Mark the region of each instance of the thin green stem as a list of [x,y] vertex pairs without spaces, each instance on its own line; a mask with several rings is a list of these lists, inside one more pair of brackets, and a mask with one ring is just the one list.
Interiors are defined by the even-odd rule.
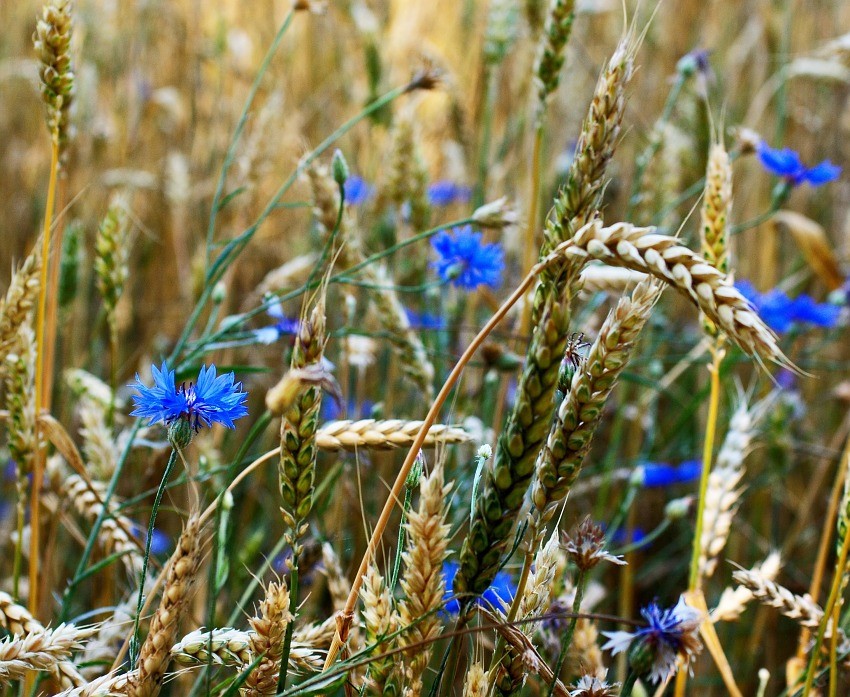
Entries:
[[165,468],[162,479],[156,493],[150,516],[141,573],[139,581],[139,591],[137,603],[137,609],[134,621],[133,632],[129,648],[129,660],[131,666],[135,666],[138,657],[139,647],[139,640],[138,635],[140,619],[145,597],[145,581],[149,560],[155,522],[157,514],[166,486],[168,478],[176,462],[178,454],[176,449],[173,449]]
[[235,158],[236,147],[240,139],[247,121],[248,115],[259,88],[261,82],[294,16],[294,10],[290,9],[266,53],[252,85],[227,149],[213,198],[208,226],[206,242],[206,262],[208,267],[214,238],[217,215],[221,206],[221,200],[226,180],[226,176]]
[[254,222],[238,236],[229,241],[208,268],[204,288],[177,342],[168,359],[170,366],[181,355],[211,296],[216,283],[221,279],[229,266],[248,244],[259,228],[277,207],[282,198],[305,170],[314,161],[339,139],[365,118],[407,92],[412,88],[410,83],[389,91],[344,123],[301,160],[299,164],[274,194]]
[[587,575],[586,570],[580,569],[576,584],[576,588],[574,600],[572,608],[572,614],[569,626],[563,638],[559,655],[553,673],[554,677],[548,692],[548,697],[553,697],[558,680],[570,646],[572,641],[579,616],[582,601],[587,582]]
[[636,683],[638,677],[634,671],[630,670],[625,679],[619,694],[619,697],[631,697],[633,689]]

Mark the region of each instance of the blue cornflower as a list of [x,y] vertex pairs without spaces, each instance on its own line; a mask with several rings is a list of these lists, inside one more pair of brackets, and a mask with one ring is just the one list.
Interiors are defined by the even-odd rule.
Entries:
[[241,383],[236,383],[233,372],[217,377],[215,366],[201,368],[196,384],[175,386],[175,373],[163,362],[161,368],[152,367],[154,386],[148,387],[142,383],[137,373],[135,384],[131,385],[139,393],[133,396],[136,409],[130,415],[149,419],[150,425],[161,421],[168,425],[182,418],[196,431],[202,426],[210,427],[214,423],[220,423],[229,428],[235,428],[233,421],[248,414],[247,408],[244,404],[248,394],[241,391]]
[[762,141],[757,148],[758,157],[765,169],[769,172],[785,179],[794,186],[798,186],[804,183],[817,186],[833,181],[841,175],[841,167],[832,164],[829,160],[825,160],[811,168],[805,166],[802,162],[798,153],[788,148],[776,149],[771,148]]
[[[155,556],[159,556],[163,555],[169,551],[171,544],[170,537],[164,532],[157,528],[154,528],[151,540],[150,552]],[[133,521],[130,526],[130,532],[145,545],[147,535],[147,528]]]
[[682,596],[679,601],[675,607],[663,610],[653,601],[640,612],[649,625],[634,632],[621,631],[613,632],[602,632],[610,640],[601,648],[611,650],[612,656],[628,650],[630,667],[641,677],[648,676],[652,682],[660,683],[676,670],[677,659],[681,656],[686,662],[702,649],[698,634],[702,618],[700,612],[686,604]]
[[648,488],[665,487],[681,483],[686,483],[698,479],[701,473],[701,460],[690,460],[682,463],[678,466],[674,466],[664,463],[647,462],[642,467],[641,485]]
[[432,183],[428,187],[427,194],[430,205],[444,207],[457,202],[462,203],[469,202],[471,195],[471,190],[469,187],[457,184],[449,180],[443,180]]
[[500,284],[502,272],[504,268],[504,251],[498,243],[483,244],[482,239],[483,235],[479,232],[473,232],[471,226],[466,226],[453,228],[452,232],[442,231],[432,239],[431,244],[441,258],[431,264],[441,278],[457,287],[472,290],[481,285],[496,287]]
[[[501,571],[496,574],[491,586],[475,601],[479,604],[501,609],[504,603],[510,603],[516,592],[516,586],[507,572]],[[442,570],[445,586],[444,600],[445,604],[444,610],[451,614],[457,614],[460,610],[460,601],[454,596],[453,585],[460,566],[458,561],[444,561]]]
[[275,324],[255,330],[254,335],[257,341],[263,344],[270,345],[285,335],[293,335],[297,334],[300,327],[300,321],[286,316],[283,311],[280,302],[274,302],[267,308],[267,314],[274,319],[277,320]]
[[829,303],[817,303],[809,296],[804,294],[792,299],[782,291],[775,288],[763,294],[758,292],[748,280],[737,281],[735,286],[752,305],[767,325],[780,334],[788,331],[794,323],[808,324],[832,329],[838,324],[842,310],[840,306]]
[[345,202],[350,205],[358,206],[364,203],[371,197],[373,189],[363,178],[356,175],[348,177],[344,184]]

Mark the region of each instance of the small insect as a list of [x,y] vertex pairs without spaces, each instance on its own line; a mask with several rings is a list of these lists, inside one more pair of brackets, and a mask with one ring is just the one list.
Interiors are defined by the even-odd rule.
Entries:
[[585,341],[585,337],[583,333],[579,332],[574,332],[569,338],[566,346],[564,359],[574,370],[578,370],[582,363],[586,360],[591,344]]
[[560,366],[558,381],[558,390],[565,394],[568,392],[574,375],[586,360],[591,344],[585,341],[583,333],[575,332],[569,338],[565,350],[565,354]]

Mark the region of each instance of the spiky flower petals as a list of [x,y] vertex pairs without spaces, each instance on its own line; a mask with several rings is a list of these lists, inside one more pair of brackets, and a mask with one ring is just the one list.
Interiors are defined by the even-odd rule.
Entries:
[[452,232],[442,231],[434,237],[431,243],[440,258],[431,264],[443,280],[463,289],[472,290],[481,285],[495,287],[499,285],[504,267],[504,252],[500,245],[495,243],[483,244],[481,232],[473,232],[471,226],[455,227]]
[[605,537],[601,528],[593,523],[592,519],[588,515],[571,534],[565,535],[564,549],[573,563],[582,571],[587,571],[593,568],[602,561],[607,561],[619,565],[627,564],[621,557],[610,554],[605,549]]
[[619,631],[615,632],[602,632],[610,639],[602,648],[614,654],[628,651],[630,667],[641,677],[648,676],[652,682],[659,683],[676,670],[678,657],[683,658],[686,662],[702,648],[698,635],[702,617],[700,612],[685,603],[684,597],[680,597],[679,601],[675,607],[663,610],[654,602],[642,609],[641,613],[649,625],[634,632]]
[[202,366],[196,384],[176,386],[174,374],[164,361],[161,368],[152,367],[154,387],[146,387],[137,374],[135,384],[131,385],[139,393],[133,396],[136,409],[130,415],[148,418],[150,425],[161,421],[168,425],[179,419],[185,419],[196,431],[202,426],[210,427],[214,423],[220,423],[229,428],[235,428],[234,420],[246,415],[248,411],[244,403],[248,394],[241,391],[242,384],[235,382],[234,373],[217,376],[215,366]]

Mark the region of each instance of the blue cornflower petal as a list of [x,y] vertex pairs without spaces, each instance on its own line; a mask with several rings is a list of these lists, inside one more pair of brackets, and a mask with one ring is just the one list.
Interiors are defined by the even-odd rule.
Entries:
[[406,314],[412,328],[416,329],[437,330],[445,329],[446,324],[445,319],[437,315],[426,313],[420,313],[405,307]]
[[841,307],[830,303],[817,303],[809,296],[804,294],[797,297],[793,302],[793,315],[795,320],[801,322],[806,322],[817,326],[829,328],[835,327],[841,315]]
[[463,203],[469,201],[471,194],[471,189],[465,186],[459,185],[449,180],[443,180],[432,183],[428,188],[427,195],[430,204],[434,206],[447,206],[457,202]]
[[819,186],[837,179],[840,175],[842,169],[826,160],[811,168],[806,167],[802,162],[798,153],[788,148],[774,149],[761,142],[757,149],[759,159],[767,171],[784,178],[796,186],[806,182],[813,186]]
[[807,170],[802,178],[813,186],[818,186],[836,180],[840,176],[842,169],[838,166],[833,164],[828,159]]
[[685,461],[677,467],[664,463],[656,463],[650,462],[643,465],[643,486],[648,488],[669,486],[681,483],[686,483],[698,478],[701,472],[701,461],[697,460]]
[[174,371],[168,369],[167,365],[164,361],[160,369],[152,365],[152,374],[154,381],[154,387],[148,387],[142,383],[137,373],[136,382],[132,385],[139,393],[133,397],[136,408],[131,412],[131,416],[137,416],[149,419],[149,424],[160,422],[169,423],[178,418],[187,411],[186,393],[178,390],[175,385]]
[[372,187],[361,177],[354,175],[347,178],[344,184],[345,202],[350,205],[358,206],[366,202],[372,196]]
[[472,231],[471,225],[458,228],[453,228],[452,232],[442,231],[433,238],[431,243],[440,258],[431,265],[443,280],[461,288],[472,290],[484,284],[495,288],[499,285],[504,267],[504,251],[498,243],[482,243],[482,233]]

